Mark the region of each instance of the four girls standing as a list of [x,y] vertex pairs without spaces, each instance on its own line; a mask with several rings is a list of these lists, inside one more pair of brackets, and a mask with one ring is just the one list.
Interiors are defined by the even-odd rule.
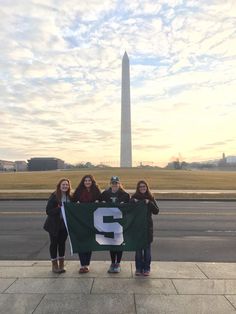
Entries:
[[[49,198],[46,208],[47,218],[44,225],[44,229],[49,232],[50,240],[50,245],[49,249],[52,263],[52,272],[59,273],[65,272],[64,266],[65,252],[65,244],[67,237],[67,231],[62,216],[61,207],[64,202],[68,202],[72,201],[78,203],[107,202],[115,204],[129,203],[130,197],[128,193],[124,190],[118,177],[116,176],[111,177],[110,182],[110,187],[102,193],[101,192],[93,176],[91,175],[85,175],[81,180],[74,192],[73,196],[71,198],[71,184],[69,179],[61,179],[58,183],[55,191]],[[136,251],[135,255],[136,275],[141,275],[148,276],[150,272],[151,256],[151,243],[153,240],[153,227],[152,214],[158,214],[159,210],[155,200],[149,189],[147,182],[142,180],[137,183],[136,192],[131,198],[131,202],[145,201],[148,208],[147,216],[148,226],[148,244],[147,248]],[[109,273],[119,273],[121,269],[120,266],[123,251],[111,250],[110,252],[111,264],[108,270]],[[89,272],[89,268],[92,252],[80,252],[79,255],[81,266],[79,273],[85,273]]]

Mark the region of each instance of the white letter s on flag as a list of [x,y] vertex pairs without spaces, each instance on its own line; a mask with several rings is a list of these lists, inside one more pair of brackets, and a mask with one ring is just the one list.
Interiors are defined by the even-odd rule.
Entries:
[[104,220],[103,222],[105,216],[111,216],[115,219],[120,218],[122,218],[122,213],[120,209],[115,207],[114,208],[100,207],[94,211],[94,225],[96,229],[100,232],[105,232],[114,233],[114,238],[109,238],[104,235],[100,234],[96,234],[96,240],[99,244],[104,245],[120,245],[122,244],[124,240],[123,233],[123,227],[118,222],[114,222],[104,223]]

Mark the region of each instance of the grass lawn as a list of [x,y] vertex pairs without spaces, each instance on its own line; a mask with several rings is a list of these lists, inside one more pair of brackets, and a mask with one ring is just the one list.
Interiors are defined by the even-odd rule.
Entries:
[[93,174],[101,189],[106,188],[109,184],[110,177],[113,175],[118,175],[125,188],[130,189],[134,189],[138,180],[143,179],[147,180],[151,188],[160,190],[164,189],[209,190],[236,190],[236,172],[222,171],[190,171],[174,170],[140,169],[134,168],[130,169],[114,168],[108,169],[83,169],[75,171],[56,171],[32,172],[0,173],[0,190],[9,189],[50,189],[54,190],[59,179],[65,177],[70,179],[74,189],[85,174]]

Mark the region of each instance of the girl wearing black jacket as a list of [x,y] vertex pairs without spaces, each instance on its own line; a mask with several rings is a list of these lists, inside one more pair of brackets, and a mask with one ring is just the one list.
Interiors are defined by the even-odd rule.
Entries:
[[[101,192],[93,176],[91,175],[85,175],[81,180],[73,195],[73,201],[79,203],[89,203],[96,202],[100,201],[101,193]],[[88,252],[81,252],[79,253],[79,257],[81,265],[79,272],[80,273],[87,273],[89,272],[89,268],[92,252],[90,251]]]
[[68,234],[64,222],[61,211],[61,207],[64,202],[70,202],[71,198],[70,194],[71,190],[71,184],[69,179],[63,178],[57,183],[56,191],[52,193],[47,203],[46,210],[47,218],[44,225],[44,229],[49,233],[50,241],[50,245],[49,249],[52,263],[52,272],[57,273],[61,273],[65,272],[64,266],[65,252],[65,244]]
[[[128,193],[124,191],[119,179],[117,176],[112,176],[110,182],[110,187],[109,189],[104,191],[101,196],[101,200],[104,202],[114,203],[117,204],[128,203],[130,199],[130,197]],[[122,256],[123,251],[110,251],[111,263],[111,264],[108,271],[110,273],[119,273],[121,269],[120,264]]]
[[152,214],[157,214],[159,213],[159,209],[153,195],[152,194],[149,189],[147,182],[143,180],[140,180],[137,184],[136,191],[134,195],[132,195],[131,200],[135,202],[141,201],[145,201],[147,205],[148,209],[148,218],[147,216],[148,222],[148,240],[149,244],[147,248],[136,251],[135,257],[136,273],[134,273],[138,276],[142,274],[145,276],[149,276],[150,272],[151,256],[151,243],[153,240],[153,227]]

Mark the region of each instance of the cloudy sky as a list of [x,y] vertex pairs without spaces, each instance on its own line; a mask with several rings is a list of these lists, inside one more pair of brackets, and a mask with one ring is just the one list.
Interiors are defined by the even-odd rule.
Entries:
[[16,160],[39,156],[52,156],[61,158],[68,162],[90,161],[95,163],[104,162],[114,165],[119,165],[120,135],[121,61],[126,49],[130,59],[131,85],[133,160],[135,165],[141,161],[164,165],[175,157],[180,156],[187,161],[204,160],[218,158],[224,152],[228,155],[236,155],[236,0],[123,0],[0,0],[0,142],[0,159]]

